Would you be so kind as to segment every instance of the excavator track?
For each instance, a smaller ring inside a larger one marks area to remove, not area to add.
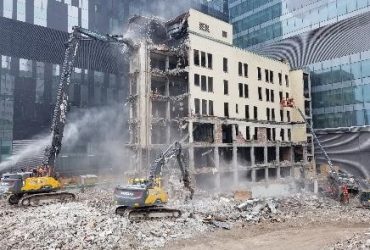
[[[55,203],[56,201],[61,202],[68,202],[73,201],[76,199],[76,195],[72,193],[66,192],[58,192],[54,193],[49,193],[31,194],[24,197],[20,200],[19,204],[22,206],[38,206],[51,203]]]
[[[124,216],[127,216],[130,221],[136,221],[150,220],[168,218],[177,218],[181,217],[181,211],[177,209],[172,209],[163,207],[159,207],[153,206],[153,207],[131,208],[130,208],[122,206],[121,207],[117,207],[116,212],[116,214]]]

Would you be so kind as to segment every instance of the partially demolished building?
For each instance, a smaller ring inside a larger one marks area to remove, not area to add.
[[[287,63],[261,56],[232,46],[232,25],[191,9],[186,13],[168,22],[138,16],[131,19],[128,36],[138,42],[130,58],[130,119],[130,147],[136,155],[130,164],[138,171],[145,171],[152,160],[169,144],[177,140],[181,140],[186,157],[198,184],[213,188],[233,184],[238,185],[244,183],[302,175],[311,165],[313,156],[312,139],[304,121],[297,110],[290,108],[281,108],[280,101],[287,98],[294,98],[296,106],[305,113],[306,119],[311,120],[310,84],[308,75],[303,70],[292,70]]]

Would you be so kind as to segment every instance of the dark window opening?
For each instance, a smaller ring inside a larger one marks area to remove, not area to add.
[[[227,58],[223,58],[223,71],[227,73],[228,71],[228,59]]]
[[[258,129],[256,126],[254,129],[254,133],[253,140],[258,140]]]
[[[244,87],[244,96],[245,98],[249,98],[249,89],[247,84],[245,84]]]
[[[224,103],[224,115],[225,117],[229,117],[229,104],[228,103]]]
[[[238,104],[236,104],[236,112],[238,115]]]
[[[285,133],[284,129],[281,129],[280,132],[281,141],[285,141]]]
[[[244,77],[248,77],[248,64],[244,64]]]
[[[202,74],[201,79],[201,90],[203,91],[207,91],[207,80],[206,76],[203,76]]]
[[[196,98],[195,100],[194,98],[195,110],[195,114],[200,114],[200,100]]]
[[[274,76],[273,71],[270,71],[270,82],[273,83],[274,83]]]
[[[262,88],[260,87],[258,87],[258,94],[259,100],[262,100]]]
[[[251,139],[250,136],[250,128],[248,125],[246,128],[246,140],[250,140]]]
[[[232,125],[222,125],[222,143],[231,143],[233,142],[232,131]]]
[[[213,143],[214,141],[214,126],[213,124],[209,124],[203,123],[202,124],[198,123],[194,123],[194,128],[195,128],[193,132],[193,138],[195,142],[206,142]]]
[[[206,67],[206,53],[205,52],[201,52],[201,65],[202,67]]]
[[[291,141],[291,129],[289,129],[287,130],[288,136],[288,141]]]
[[[208,104],[209,108],[209,115],[212,116],[214,115],[213,105],[213,101],[209,101],[209,106]]]
[[[289,93],[287,91],[286,95],[286,99],[289,99]]]
[[[267,102],[270,101],[270,90],[269,89],[265,89],[266,99]]]
[[[228,81],[226,80],[224,80],[224,95],[228,95]]]
[[[245,105],[245,118],[248,119],[250,118],[249,107],[249,105]]]
[[[202,115],[207,115],[207,100],[202,100]]]
[[[266,113],[267,119],[269,122],[270,118],[270,108],[266,108]]]
[[[281,102],[283,98],[283,92],[279,91],[279,102]]]
[[[258,75],[258,80],[262,80],[262,71],[260,67],[257,67]]]
[[[226,31],[222,31],[222,37],[227,38],[227,32]]]
[[[271,109],[271,115],[272,121],[275,121],[275,109]]]
[[[274,102],[274,90],[271,90],[270,96],[271,98],[271,102]]]
[[[284,114],[283,110],[280,110],[280,119],[282,123],[284,120]]]
[[[242,76],[243,74],[243,66],[241,62],[239,62],[238,65],[238,70],[239,76]]]
[[[213,65],[213,58],[212,54],[210,54],[208,53],[207,55],[208,59],[207,57],[208,61],[208,68],[211,69],[212,69]]]
[[[280,73],[278,73],[278,77],[279,85],[282,85],[282,74]]]
[[[195,86],[199,86],[200,84],[200,78],[199,74],[194,74],[194,84]]]
[[[269,70],[266,69],[265,72],[265,81],[268,82],[269,82]]]
[[[275,141],[276,141],[276,128],[272,128],[272,140]]]
[[[291,111],[287,111],[287,122],[290,122],[291,121],[290,112]]]
[[[200,65],[199,58],[199,51],[198,50],[194,50],[194,65],[200,66],[198,65]]]
[[[213,77],[208,77],[208,92],[213,92]]]
[[[256,106],[254,106],[254,120],[258,120],[258,110]]]
[[[266,128],[267,140],[270,141],[271,141],[271,128]]]
[[[289,80],[288,75],[285,75],[285,78],[286,86],[289,86]]]
[[[244,84],[240,83],[238,84],[239,96],[239,97],[243,97],[243,85]]]

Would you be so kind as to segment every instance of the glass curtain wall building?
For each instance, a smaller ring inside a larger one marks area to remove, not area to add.
[[[31,143],[35,135],[48,131],[51,121],[51,116],[54,106],[64,52],[64,43],[68,37],[68,32],[76,25],[103,33],[122,33],[130,17],[136,14],[165,15],[171,14],[176,15],[190,7],[210,13],[219,18],[227,19],[227,1],[207,1],[199,0],[185,1],[140,0],[0,0],[0,122],[0,162],[6,159],[21,148]],[[94,67],[94,63],[88,62],[89,57],[82,59],[73,76],[70,91],[72,109],[110,105],[117,102],[124,102],[127,94],[125,81],[127,77],[125,73],[126,63],[113,69],[105,65]],[[93,155],[88,145],[79,145],[78,149],[84,154]],[[170,14],[167,10],[170,5],[173,9]],[[89,49],[99,48],[93,46]]]
[[[331,128],[370,125],[370,102],[369,98],[370,84],[369,76],[370,68],[369,60],[370,46],[368,45],[370,29],[369,23],[370,1],[366,0],[305,0],[301,1],[285,0],[230,0],[229,4],[231,21],[234,25],[235,38],[234,43],[238,46],[277,58],[285,58],[295,67],[308,67],[311,73],[313,116],[315,128]]]

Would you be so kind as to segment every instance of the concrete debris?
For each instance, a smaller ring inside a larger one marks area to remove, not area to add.
[[[250,225],[258,223],[279,223],[290,221],[298,226],[317,220],[321,222],[351,221],[355,223],[370,223],[370,210],[361,209],[351,206],[341,206],[338,202],[310,194],[300,194],[278,199],[253,199],[242,201],[234,199],[233,195],[211,195],[206,192],[197,191],[196,195],[192,201],[184,202],[185,194],[170,194],[171,202],[167,207],[180,209],[182,214],[181,218],[138,222],[131,222],[126,218],[114,214],[115,207],[112,202],[112,188],[103,189],[96,187],[92,189],[86,189],[84,194],[79,194],[79,199],[75,202],[28,208],[14,207],[7,205],[4,201],[0,201],[0,244],[3,249],[132,249],[151,249],[162,248],[171,241],[190,238],[217,230],[229,230],[237,227]],[[361,235],[354,237],[353,243],[339,243],[337,244],[360,246],[368,244],[369,235]],[[182,184],[175,178],[171,183],[173,191],[180,190],[175,187]]]

